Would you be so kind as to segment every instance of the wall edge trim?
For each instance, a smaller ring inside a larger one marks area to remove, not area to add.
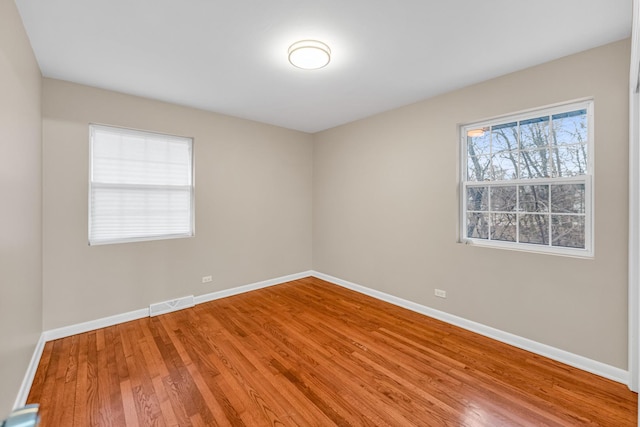
[[[128,312],[71,325],[44,331],[42,334],[46,342],[106,327],[111,326],[146,317],[149,317],[149,307]],[[311,276],[313,272],[310,270],[302,272],[266,280],[206,294],[201,295],[194,297],[195,305],[214,300],[223,298],[264,288]]]
[[[319,272],[313,271],[312,276],[326,281],[372,297],[392,304],[445,322],[513,346],[591,373],[627,385],[629,381],[629,371],[619,368],[563,350],[522,337],[454,315],[438,310],[389,294]]]
[[[34,380],[38,365],[43,353],[44,347],[46,342],[44,334],[42,332],[36,345],[20,388],[13,406],[13,410],[17,409],[25,405],[32,385]]]
[[[629,384],[629,372],[619,368],[503,331],[413,302],[408,300],[313,270],[292,274],[206,294],[195,297],[195,305],[276,285],[312,276],[374,298],[445,322],[513,346],[548,358],[623,384]],[[14,409],[25,406],[46,342],[150,316],[149,307],[129,312],[45,331],[40,335],[14,404]]]
[[[25,405],[46,343],[58,339],[139,319],[149,317],[149,307],[124,313],[80,323],[48,330],[42,332],[33,353],[15,401],[13,409],[19,408]],[[283,276],[258,282],[198,296],[194,298],[195,305],[276,285],[311,276],[313,272],[309,270],[304,272]]]
[[[54,340],[111,326],[146,317],[149,317],[149,308],[145,308],[124,313],[106,317],[71,325],[45,331],[43,333],[46,342]]]
[[[279,277],[241,286],[196,296],[194,299],[196,305],[248,292],[296,280],[314,275],[312,270]]]

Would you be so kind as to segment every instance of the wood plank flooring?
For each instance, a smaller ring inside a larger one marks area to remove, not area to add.
[[[41,404],[42,427],[91,426],[413,426],[562,426],[595,425],[616,427],[637,425],[637,395],[622,385],[316,279],[308,278],[211,302],[170,314],[129,322],[47,343],[27,402]]]

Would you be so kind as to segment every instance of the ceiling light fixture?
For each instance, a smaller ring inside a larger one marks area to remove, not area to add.
[[[484,136],[485,132],[485,129],[481,128],[479,129],[473,129],[468,131],[467,134],[468,137],[480,137]]]
[[[288,53],[289,62],[293,65],[298,68],[310,70],[319,69],[324,67],[330,62],[331,56],[331,50],[326,44],[316,40],[303,40],[292,44],[289,48]]]

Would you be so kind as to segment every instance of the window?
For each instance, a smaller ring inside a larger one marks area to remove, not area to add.
[[[90,125],[89,241],[89,245],[185,237],[193,236],[193,199],[194,195],[192,155],[193,140],[189,138],[179,137],[105,126]]]
[[[480,245],[579,256],[591,256],[593,244],[592,231],[593,119],[593,101],[584,101],[499,119],[461,126],[462,158],[462,208],[461,235],[464,241]]]

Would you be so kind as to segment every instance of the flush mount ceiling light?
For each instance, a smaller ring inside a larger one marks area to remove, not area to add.
[[[473,129],[468,131],[467,134],[468,137],[480,137],[484,136],[485,132],[485,129],[483,128],[479,128],[481,129]]]
[[[325,44],[316,40],[303,40],[295,43],[289,47],[288,54],[289,62],[296,67],[303,69],[311,70],[323,68],[330,62],[331,52],[330,48]]]

